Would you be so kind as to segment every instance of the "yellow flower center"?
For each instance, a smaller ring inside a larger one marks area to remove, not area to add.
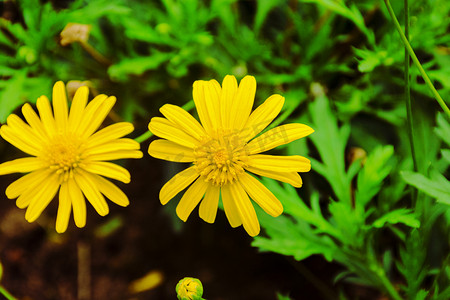
[[[240,173],[244,172],[244,167],[246,166],[247,156],[244,150],[245,144],[239,136],[239,135],[231,133],[229,130],[218,130],[214,137],[205,137],[201,145],[194,150],[195,159],[194,163],[200,175],[204,176],[205,180],[219,186],[235,181]]]
[[[73,176],[73,170],[79,166],[81,161],[81,143],[79,139],[75,136],[71,134],[62,134],[54,137],[45,149],[44,159],[48,162],[49,168],[55,170],[56,174],[61,175],[61,179],[64,181]]]

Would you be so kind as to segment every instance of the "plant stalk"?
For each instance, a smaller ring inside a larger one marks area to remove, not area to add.
[[[399,23],[396,17],[389,0],[384,0],[385,4],[390,15],[405,47],[412,59],[422,76],[426,84],[431,91],[436,100],[446,114],[450,120],[450,110],[433,85],[431,81],[422,66],[414,52]]]
[[[16,298],[9,293],[1,284],[0,286],[0,294],[4,296],[7,300],[16,300]]]

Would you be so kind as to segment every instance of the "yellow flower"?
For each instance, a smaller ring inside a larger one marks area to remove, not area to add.
[[[249,198],[253,199],[267,213],[275,217],[282,213],[283,208],[279,200],[261,183],[246,171],[289,183],[295,187],[301,187],[302,181],[298,172],[308,172],[311,167],[309,159],[299,156],[278,156],[258,154],[306,136],[314,132],[309,126],[301,124],[289,124],[276,127],[258,136],[261,131],[266,128],[279,113],[284,103],[284,98],[279,95],[272,95],[260,106],[252,112],[256,88],[255,78],[251,76],[244,77],[238,86],[234,76],[225,76],[221,87],[217,81],[196,81],[193,86],[193,98],[202,125],[187,112],[178,106],[166,104],[159,110],[166,118],[154,117],[149,124],[149,131],[162,138],[151,143],[148,150],[150,155],[156,158],[178,162],[192,162],[192,166],[176,175],[163,186],[160,192],[160,201],[164,205],[176,195],[190,185],[177,206],[176,213],[185,222],[193,209],[200,203],[199,214],[204,221],[211,223],[215,221],[220,193],[226,215],[232,227],[243,226],[250,236],[256,236],[261,229],[253,206]]]
[[[96,132],[114,105],[117,98],[104,95],[97,96],[88,105],[88,88],[84,86],[79,88],[75,95],[69,112],[64,84],[58,81],[53,87],[53,112],[47,97],[41,96],[37,101],[38,116],[28,103],[21,108],[28,125],[14,113],[7,118],[7,124],[0,127],[0,135],[7,141],[19,149],[33,157],[21,158],[0,164],[0,175],[19,172],[28,173],[8,186],[5,193],[9,199],[17,198],[16,203],[19,208],[27,208],[25,217],[30,223],[37,219],[59,190],[59,204],[55,229],[60,233],[64,232],[67,228],[72,208],[76,225],[81,228],[86,225],[86,198],[102,217],[110,212],[104,196],[120,206],[127,206],[129,201],[126,195],[116,186],[102,176],[118,180],[126,183],[130,182],[130,173],[122,167],[106,161],[127,158],[142,158],[139,144],[131,139],[121,138],[133,131],[133,124],[126,122],[113,124]]]

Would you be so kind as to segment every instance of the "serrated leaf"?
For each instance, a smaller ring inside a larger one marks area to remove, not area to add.
[[[108,73],[111,78],[118,80],[122,80],[126,78],[126,76],[133,75],[140,75],[146,71],[153,70],[157,68],[164,62],[170,59],[172,55],[171,53],[157,53],[150,56],[140,57],[125,59],[121,60],[118,64],[113,65],[108,69]]]
[[[448,180],[441,174],[433,170],[431,173],[433,179],[429,179],[421,174],[408,171],[405,171],[401,173],[404,180],[409,184],[424,192],[424,193],[433,197],[439,202],[444,203],[450,206],[450,184]]]
[[[398,209],[391,211],[374,221],[373,226],[379,228],[383,227],[386,223],[395,224],[401,223],[411,227],[416,228],[420,227],[420,222],[417,218],[417,217],[411,209],[401,208],[402,209]]]
[[[384,147],[380,146],[373,150],[368,157],[363,168],[358,175],[357,180],[357,188],[355,198],[356,203],[364,206],[380,191],[383,180],[388,176],[393,166],[388,164],[388,160],[392,157],[394,151],[392,146],[389,145]]]

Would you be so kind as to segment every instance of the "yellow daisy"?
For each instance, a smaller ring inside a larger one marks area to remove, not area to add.
[[[185,221],[196,206],[200,203],[199,214],[204,221],[211,223],[215,220],[220,194],[226,215],[232,227],[243,226],[249,235],[256,236],[261,229],[253,206],[249,198],[253,199],[264,211],[274,217],[280,215],[283,209],[282,204],[267,188],[248,172],[286,182],[296,187],[301,187],[303,181],[297,172],[308,172],[311,167],[309,159],[301,156],[278,156],[259,154],[311,134],[314,130],[305,124],[289,124],[276,127],[258,136],[260,132],[266,128],[279,113],[284,103],[284,97],[277,95],[270,96],[265,102],[252,112],[256,88],[255,77],[247,76],[241,80],[239,87],[234,76],[225,76],[222,86],[215,80],[193,82],[193,97],[201,124],[187,112],[178,106],[166,104],[159,110],[166,118],[154,117],[149,124],[149,131],[162,138],[151,143],[148,150],[150,155],[156,158],[177,162],[191,162],[192,166],[177,174],[164,185],[160,192],[160,201],[164,205],[181,191],[190,186],[181,198],[176,210],[178,216]]]
[[[114,96],[98,95],[88,105],[88,88],[84,86],[77,90],[69,111],[64,83],[58,81],[53,87],[53,112],[47,97],[41,96],[37,101],[38,116],[29,103],[22,106],[22,113],[28,124],[14,113],[7,118],[7,124],[0,127],[0,135],[7,141],[32,157],[21,158],[0,164],[0,175],[19,172],[28,173],[8,186],[5,193],[9,199],[17,198],[16,203],[19,208],[27,208],[25,217],[30,223],[37,219],[59,190],[59,204],[56,223],[56,232],[63,233],[67,228],[72,208],[76,226],[82,228],[86,223],[86,198],[101,216],[108,215],[109,209],[104,196],[120,206],[127,206],[129,201],[126,195],[116,186],[103,177],[115,179],[126,183],[130,182],[130,173],[122,167],[106,161],[127,158],[142,158],[139,143],[123,137],[134,130],[133,125],[127,122],[115,123],[96,132],[114,105],[116,100]]]

